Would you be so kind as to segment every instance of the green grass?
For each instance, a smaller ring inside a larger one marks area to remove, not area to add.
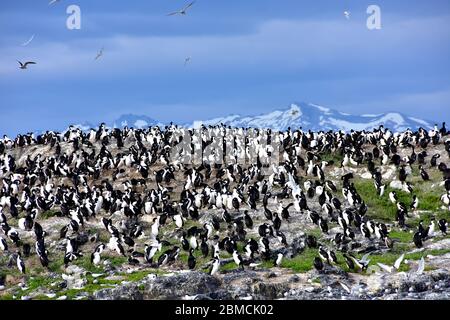
[[[370,265],[375,265],[378,263],[382,263],[391,267],[404,251],[401,252],[397,251],[395,252],[386,252],[382,254],[374,254],[369,256]],[[440,256],[449,253],[450,249],[440,249],[438,250],[425,250],[420,252],[410,253],[405,254],[405,260],[411,260],[415,261],[419,260],[423,257],[430,255],[436,256]],[[403,263],[402,264],[399,270],[400,271],[406,272],[410,270],[409,266]],[[361,254],[357,257],[361,258]]]
[[[57,212],[59,211],[56,210],[47,210],[49,211],[42,212],[39,217],[39,219],[43,219],[41,220],[52,218],[50,217],[55,217]]]
[[[134,272],[130,274],[126,274],[122,275],[126,278],[126,281],[137,282],[142,280],[150,274],[162,275],[166,273],[166,272],[163,271],[158,269],[144,269],[146,270],[138,271]]]
[[[412,253],[406,255],[406,258],[412,260],[418,260],[429,255],[436,256],[440,256],[450,253],[450,249],[434,249],[430,250],[426,250],[422,252],[418,252]]]
[[[383,197],[379,197],[377,193],[376,189],[372,180],[359,180],[355,179],[354,184],[357,191],[365,202],[368,208],[367,215],[371,218],[375,219],[379,219],[391,222],[395,220],[395,216],[397,211],[396,205],[390,202],[389,198],[389,194],[393,189],[387,186]],[[400,190],[396,190],[398,197],[399,201],[404,203],[408,208],[412,201],[412,196]]]
[[[417,196],[419,200],[419,211],[429,211],[427,212],[420,212],[421,219],[428,223],[433,215],[438,219],[445,217],[447,213],[440,209],[441,204],[440,199],[440,193],[435,189],[431,189],[431,182],[416,184],[413,193],[409,194],[401,190],[393,189],[387,186],[383,196],[379,197],[376,191],[376,189],[372,180],[367,180],[355,179],[354,184],[357,191],[365,202],[368,207],[368,216],[373,219],[379,219],[388,222],[393,222],[398,208],[389,199],[389,193],[394,190],[396,191],[399,202],[403,202],[409,209],[410,204],[412,203],[413,195]],[[416,227],[420,219],[409,219],[407,224]]]
[[[61,290],[57,292],[57,297],[66,296],[68,300],[72,300],[81,294],[86,294],[92,296],[96,292],[100,290],[109,288],[113,288],[120,284],[125,280],[114,280],[106,279],[102,277],[95,278],[88,274],[86,276],[86,285],[81,289],[67,289]],[[96,281],[96,283],[93,282]]]
[[[333,167],[336,166],[338,166],[339,167],[344,157],[344,156],[337,152],[332,153],[330,152],[328,153],[324,153],[320,155],[322,161],[328,161],[326,162],[333,161],[334,161],[334,163]]]
[[[307,248],[300,254],[291,259],[283,259],[281,266],[283,268],[287,268],[292,270],[298,273],[304,273],[309,271],[313,269],[313,263],[314,259],[318,256],[318,249],[313,249]]]
[[[82,268],[89,272],[94,273],[102,273],[104,269],[99,266],[96,266],[92,264],[90,260],[90,256],[86,255],[82,257],[81,257],[76,260],[75,260],[71,263]]]
[[[238,269],[238,268],[235,262],[231,261],[233,262],[230,262],[226,264],[221,266],[220,269],[221,272],[226,271],[230,271]]]
[[[46,288],[50,287],[51,284],[57,280],[44,276],[33,276],[28,279],[28,280],[26,284],[27,289],[25,290],[18,289],[18,290],[19,291],[15,292],[16,299],[21,299],[21,297],[26,296],[41,288]]]
[[[109,256],[111,257],[106,257],[103,259],[108,260],[109,260],[112,266],[120,266],[122,265],[128,261],[127,257],[119,256]]]
[[[314,268],[313,263],[315,257],[318,257],[318,249],[313,249],[307,248],[302,253],[291,259],[284,259],[280,267],[290,269],[297,273],[306,273]],[[374,265],[380,263],[392,266],[395,262],[405,250],[412,249],[411,245],[405,243],[401,243],[396,245],[392,251],[379,254],[374,254],[369,257],[371,261],[370,265]],[[446,254],[450,252],[450,249],[442,249],[438,250],[427,250],[420,252],[406,254],[404,259],[411,260],[418,260],[429,255],[438,256]],[[341,252],[336,252],[339,268],[346,272],[358,272],[349,269]],[[221,268],[221,270],[230,270],[235,268],[235,263],[227,265]],[[409,266],[403,263],[399,271],[409,271]],[[403,235],[403,232],[393,232],[393,235]],[[264,266],[269,268],[273,265],[269,262]],[[363,254],[358,255],[354,255],[358,258],[362,258]],[[400,240],[410,240],[405,238]]]
[[[391,230],[390,234],[389,232],[389,237],[392,239],[401,243],[405,243],[409,244],[412,243],[413,239],[413,233],[411,233],[408,231],[395,230]]]

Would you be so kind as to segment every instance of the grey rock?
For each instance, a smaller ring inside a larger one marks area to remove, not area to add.
[[[260,283],[257,284],[252,287],[252,295],[256,298],[254,299],[269,300],[278,299],[283,297],[284,293],[285,292],[289,290],[289,286],[286,284],[261,283]]]
[[[184,273],[172,276],[173,277],[158,277],[155,279],[144,283],[145,288],[144,291],[144,295],[146,299],[170,299],[184,296],[203,295],[210,295],[217,291],[221,285],[221,281],[215,277],[201,272],[192,272],[188,273]]]
[[[113,288],[104,289],[97,291],[94,295],[95,300],[143,300],[144,298],[143,293],[139,290],[138,285],[134,284],[127,284],[129,285],[124,285]]]

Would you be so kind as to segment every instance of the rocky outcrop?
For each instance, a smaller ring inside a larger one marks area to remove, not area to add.
[[[146,299],[169,299],[186,296],[194,296],[199,294],[211,296],[218,290],[221,284],[221,281],[214,277],[202,272],[190,272],[186,273],[181,273],[175,276],[166,276],[158,277],[144,284],[144,295]]]
[[[139,289],[139,285],[135,283],[131,283],[112,288],[104,289],[97,292],[94,295],[95,300],[143,300],[144,296],[143,292]]]
[[[90,298],[102,300],[132,300],[155,299],[216,300],[270,300],[277,299],[300,300],[357,300],[361,299],[378,300],[419,299],[450,299],[450,277],[445,270],[438,270],[419,276],[403,273],[389,275],[385,274],[375,274],[371,276],[352,276],[336,273],[318,273],[313,271],[306,275],[287,275],[283,273],[277,274],[273,272],[261,271],[246,271],[240,272],[229,272],[219,278],[200,272],[189,272],[157,277],[148,277],[137,283],[128,283],[120,285],[115,288],[104,289],[97,292]]]

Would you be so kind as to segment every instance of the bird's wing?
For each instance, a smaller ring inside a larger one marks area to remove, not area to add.
[[[30,64],[37,64],[35,62],[31,61],[27,62],[23,65],[26,66]]]
[[[186,10],[192,6],[195,2],[196,1],[192,1],[192,2],[185,7],[184,7],[182,11]]]
[[[392,267],[390,267],[386,265],[381,263],[377,263],[379,267],[386,271],[386,272],[391,273],[392,271]]]
[[[169,16],[175,15],[180,13],[180,11],[176,11],[174,12],[172,12],[168,14],[166,15]]]
[[[49,5],[51,5],[57,2],[59,0],[51,0],[49,3]]]
[[[33,40],[35,35],[33,34],[30,38],[30,39],[23,43],[22,46],[26,46]]]
[[[369,261],[368,258],[369,257],[371,253],[370,252],[368,253],[362,257],[360,261],[363,262],[368,262]]]
[[[419,275],[423,274],[423,273],[425,269],[425,261],[423,257],[422,257],[420,261],[419,262],[418,268],[416,273]]]
[[[96,60],[103,55],[103,51],[104,49],[103,46],[97,54],[95,58],[95,60]]]
[[[21,65],[19,66],[24,66],[23,63],[18,60],[16,61]]]
[[[394,264],[394,268],[398,270],[400,267],[400,266],[404,259],[405,255],[406,254],[402,254],[395,262]]]

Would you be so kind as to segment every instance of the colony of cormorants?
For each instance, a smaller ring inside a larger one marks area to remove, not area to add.
[[[412,204],[400,202],[396,191],[384,193],[392,179],[399,181],[401,192],[414,194],[416,185],[408,179],[413,173],[411,166],[418,166],[418,173],[424,182],[437,173],[446,192],[439,195],[442,206],[450,210],[450,167],[440,160],[450,156],[450,140],[444,123],[442,128],[394,133],[382,126],[372,131],[313,132],[300,129],[277,132],[267,129],[235,128],[219,125],[186,130],[175,125],[163,127],[111,129],[103,125],[86,132],[73,126],[63,133],[48,131],[37,136],[32,133],[0,140],[0,221],[1,225],[0,250],[25,275],[28,270],[28,262],[35,254],[46,269],[50,262],[61,259],[66,267],[84,255],[90,255],[92,264],[100,265],[105,254],[127,257],[127,264],[161,268],[199,269],[198,257],[207,258],[210,275],[220,274],[222,260],[225,255],[240,269],[257,267],[267,260],[275,267],[301,253],[290,249],[292,237],[288,228],[293,221],[304,221],[305,233],[316,228],[324,237],[307,234],[304,245],[317,251],[313,264],[318,271],[338,263],[337,252],[341,252],[350,271],[366,270],[370,264],[370,254],[377,250],[390,250],[396,245],[390,236],[392,226],[408,230],[407,218],[420,207],[420,198],[414,195]],[[397,211],[390,221],[378,221],[367,214],[369,208],[354,183],[356,168],[364,169],[373,181],[378,197],[388,197]],[[447,220],[443,218],[425,225],[422,220],[414,231],[413,242],[419,249],[431,237],[438,233],[447,234]],[[57,230],[45,227],[44,214],[52,211],[64,224]],[[46,238],[56,234],[64,246],[64,251],[60,253],[56,247],[49,248]],[[396,167],[395,178],[384,179],[381,169],[386,166]],[[108,233],[107,240],[102,242],[94,225]],[[200,152],[199,164],[192,162],[193,154]],[[179,258],[184,251],[188,260],[182,264]],[[329,154],[340,160],[326,160]],[[178,148],[188,140],[187,148]]]

